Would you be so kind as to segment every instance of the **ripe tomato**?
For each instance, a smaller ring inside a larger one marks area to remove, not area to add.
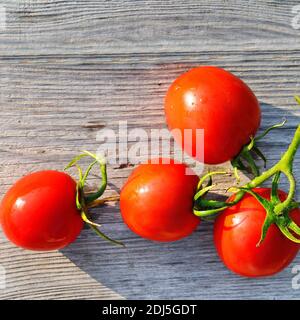
[[[257,277],[273,275],[279,272],[289,265],[299,251],[300,245],[293,242],[285,237],[276,225],[271,225],[263,242],[258,247],[256,246],[260,238],[263,224],[266,216],[265,210],[262,206],[253,196],[246,194],[238,204],[227,209],[216,219],[214,229],[214,240],[217,251],[224,264],[232,271],[243,276],[252,277]],[[253,190],[266,199],[270,199],[270,189],[266,188],[258,188]],[[295,209],[290,212],[290,217],[300,226],[300,209]],[[283,201],[287,195],[283,191],[279,191],[279,198]]]
[[[40,171],[26,176],[17,181],[5,195],[0,205],[0,221],[4,232],[8,239],[17,245],[26,249],[35,250],[54,250],[64,247],[74,241],[82,229],[83,223],[79,212],[76,207],[76,183],[70,176],[62,172],[54,171]]]
[[[173,161],[168,164],[162,164],[161,159],[158,164],[149,163],[138,166],[132,173],[122,189],[120,197],[120,205],[122,216],[124,221],[132,231],[143,237],[151,240],[168,242],[178,240],[192,233],[196,228],[200,221],[193,213],[193,197],[197,187],[198,179],[197,175],[186,175],[187,166],[183,164],[175,164]]]
[[[197,155],[196,144],[196,129],[204,129],[204,162],[208,164],[218,164],[233,159],[239,152],[243,146],[250,141],[250,136],[254,136],[260,124],[261,114],[259,104],[254,94],[248,86],[240,79],[229,72],[217,67],[209,66],[194,68],[178,77],[171,85],[166,95],[165,102],[165,113],[167,122],[169,129],[180,129],[173,133],[175,139],[187,153],[201,161],[201,155]],[[192,137],[191,141],[184,142],[185,129],[191,129],[192,133]]]

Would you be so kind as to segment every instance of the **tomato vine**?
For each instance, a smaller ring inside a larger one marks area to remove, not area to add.
[[[293,171],[293,165],[295,156],[300,144],[300,123],[296,130],[293,138],[287,150],[278,162],[273,166],[243,186],[230,188],[230,191],[237,191],[232,201],[227,202],[205,199],[206,193],[212,188],[211,181],[212,176],[215,172],[207,174],[200,180],[197,192],[194,198],[194,214],[199,217],[207,217],[212,216],[236,204],[242,199],[246,192],[249,193],[257,199],[266,210],[266,218],[262,228],[261,238],[258,245],[264,240],[268,228],[274,223],[278,226],[281,231],[287,238],[296,243],[300,243],[300,239],[294,235],[300,236],[300,228],[295,222],[290,219],[289,214],[291,210],[300,206],[299,202],[294,201],[296,183]],[[271,199],[267,200],[256,193],[253,189],[259,186],[273,176]],[[278,195],[278,186],[281,174],[285,175],[289,182],[289,190],[287,198],[281,202]],[[203,188],[203,181],[209,179],[208,185]],[[300,105],[300,98],[296,96],[296,100]]]

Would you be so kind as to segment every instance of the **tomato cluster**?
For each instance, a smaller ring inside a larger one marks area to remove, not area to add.
[[[177,142],[187,153],[198,160],[196,135],[197,129],[204,129],[204,164],[219,164],[230,160],[236,169],[247,169],[241,158],[248,162],[256,178],[241,188],[225,202],[214,200],[207,200],[205,196],[212,186],[203,187],[203,181],[184,164],[170,159],[150,159],[148,163],[142,164],[135,168],[122,188],[120,196],[120,207],[122,218],[131,230],[140,236],[153,241],[175,241],[186,237],[196,229],[200,222],[200,218],[213,214],[220,213],[215,220],[214,239],[217,252],[225,265],[235,273],[250,277],[268,276],[279,272],[291,262],[300,249],[300,211],[297,203],[293,200],[295,183],[292,173],[292,165],[296,151],[300,143],[300,128],[298,127],[290,147],[280,161],[273,167],[260,175],[250,153],[251,149],[264,159],[262,154],[255,145],[255,135],[260,125],[261,113],[258,101],[251,89],[240,79],[229,72],[219,68],[210,66],[195,68],[179,76],[171,85],[166,95],[165,102],[166,121]],[[83,156],[92,155],[94,161],[84,175],[79,167],[80,180],[76,183],[67,173],[55,171],[42,171],[27,175],[15,183],[3,198],[0,207],[0,222],[6,237],[20,247],[33,250],[50,250],[59,249],[73,242],[82,230],[84,222],[88,223],[98,234],[108,240],[115,242],[101,232],[98,225],[89,220],[87,208],[101,204],[106,200],[97,200],[104,192],[106,185],[106,166],[95,156],[87,152],[71,161],[71,167]],[[96,162],[100,163],[103,183],[99,190],[91,195],[85,195],[84,183],[91,168]],[[277,188],[281,172],[285,174],[290,181],[291,189],[288,195]],[[258,188],[260,184],[273,176],[272,188]],[[185,139],[186,129],[191,130],[193,139]]]
[[[235,159],[245,147],[247,152],[260,125],[261,113],[258,101],[251,89],[240,79],[225,70],[214,67],[198,67],[183,74],[173,82],[168,91],[165,100],[165,111],[167,124],[170,130],[174,129],[174,138],[187,153],[199,160],[196,150],[197,148],[196,129],[204,129],[204,163],[209,164],[220,164],[226,161]],[[194,176],[186,176],[183,172],[183,165],[174,164],[170,159],[170,164],[166,165],[148,164],[142,165],[135,169],[121,191],[120,206],[123,219],[132,231],[147,239],[163,241],[171,241],[179,239],[193,232],[197,225],[192,216],[197,212],[192,205],[194,198],[197,181]],[[244,276],[255,277],[271,275],[280,271],[291,262],[299,250],[300,244],[292,241],[284,235],[275,223],[271,224],[264,239],[259,243],[266,216],[266,210],[259,200],[251,194],[244,194],[242,198],[234,205],[217,209],[223,211],[215,221],[214,238],[217,251],[224,264],[234,272]],[[271,189],[253,188],[253,192],[265,199],[270,199]],[[290,211],[290,215],[296,223],[300,226],[300,210],[296,208]],[[186,129],[192,130],[192,139],[188,140],[184,138]],[[278,190],[279,197],[282,201],[286,198],[286,194]],[[234,201],[234,196],[227,201]]]

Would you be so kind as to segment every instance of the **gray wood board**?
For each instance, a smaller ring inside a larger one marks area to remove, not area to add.
[[[262,129],[286,117],[289,121],[284,129],[272,132],[261,144],[271,164],[277,161],[286,148],[299,121],[300,112],[292,97],[300,91],[300,31],[291,27],[293,16],[292,8],[298,1],[122,1],[0,1],[0,5],[6,5],[6,29],[0,29],[0,178],[2,195],[16,179],[27,173],[46,168],[62,169],[69,160],[82,149],[97,151],[96,133],[102,128],[118,129],[119,120],[127,120],[130,128],[164,128],[163,99],[170,82],[183,72],[196,65],[216,65],[228,69],[246,81],[255,92],[261,103],[263,114]],[[275,277],[264,279],[244,279],[230,273],[219,261],[212,242],[212,223],[203,222],[192,236],[176,243],[159,244],[144,240],[131,233],[121,221],[118,204],[94,210],[95,220],[103,224],[103,230],[113,237],[123,240],[127,245],[126,249],[113,247],[98,238],[86,227],[76,242],[64,250],[48,253],[33,253],[14,247],[0,234],[0,262],[6,271],[6,289],[0,289],[0,299],[37,299],[182,298],[224,298],[299,299],[300,291],[292,289],[292,266],[300,262],[299,256],[290,267]],[[133,167],[109,166],[110,185],[106,195],[117,193]],[[216,191],[223,194],[233,180],[229,177],[220,180]],[[300,179],[298,154],[295,160],[295,178]],[[90,188],[96,187],[97,177],[91,177]]]

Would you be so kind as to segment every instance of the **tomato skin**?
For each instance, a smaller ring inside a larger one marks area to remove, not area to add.
[[[172,162],[169,164],[163,164],[158,164],[141,164],[131,174],[122,189],[120,197],[120,205],[122,217],[124,221],[132,231],[144,238],[155,241],[169,242],[178,240],[187,236],[195,230],[201,220],[193,214],[193,198],[199,178],[195,175],[186,175],[187,166],[183,164],[175,164]]]
[[[238,154],[243,146],[250,141],[250,137],[254,136],[260,124],[261,117],[261,113],[258,101],[256,97],[249,87],[240,79],[229,72],[217,67],[209,66],[203,66],[192,69],[178,77],[171,85],[165,97],[165,111],[166,119],[169,129],[179,129],[180,135],[174,132],[174,137],[178,144],[190,155],[197,158],[199,161],[203,161],[201,155],[196,155],[196,129],[204,129],[204,163],[209,164],[219,164],[232,159]],[[187,142],[183,146],[184,129],[191,129],[193,140]]]
[[[264,240],[259,247],[256,247],[261,235],[261,230],[266,214],[264,209],[258,201],[253,196],[246,194],[242,200],[236,205],[223,211],[220,216],[216,219],[214,227],[214,240],[217,251],[221,259],[230,270],[240,275],[248,277],[258,277],[274,275],[288,266],[295,257],[300,249],[300,245],[291,241],[284,236],[276,225],[271,225]],[[266,199],[270,199],[270,188],[258,188],[253,190]],[[295,209],[290,212],[290,217],[300,226],[300,209]],[[283,191],[279,191],[279,196],[282,202],[287,196]]]
[[[49,170],[36,172],[25,176],[16,182],[7,192],[1,202],[0,207],[0,220],[2,228],[7,238],[18,246],[26,249],[43,251],[60,249],[74,241],[82,229],[83,223],[79,212],[76,207],[76,182],[68,175],[62,172]]]

